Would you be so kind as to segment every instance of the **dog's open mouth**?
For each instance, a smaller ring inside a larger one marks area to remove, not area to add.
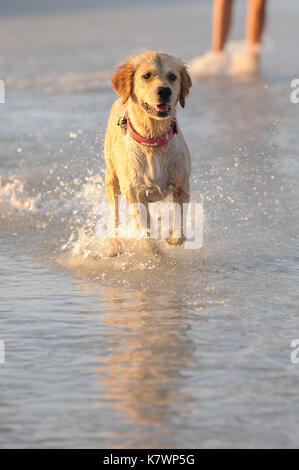
[[[168,116],[170,112],[171,108],[169,104],[165,103],[161,103],[157,105],[156,108],[158,115],[162,116],[160,117]]]
[[[145,109],[152,114],[153,114],[159,117],[168,117],[170,113],[171,109],[171,106],[167,103],[160,103],[154,106],[150,106],[148,103],[144,103],[143,105],[144,109]]]

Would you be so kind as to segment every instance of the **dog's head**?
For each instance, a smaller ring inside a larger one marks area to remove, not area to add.
[[[130,98],[154,118],[159,119],[167,118],[173,112],[178,101],[184,107],[186,97],[192,84],[190,76],[186,67],[182,61],[168,54],[153,52],[150,51],[138,56],[131,57],[128,61],[120,66],[111,78],[111,82],[114,89],[122,98],[124,103]]]

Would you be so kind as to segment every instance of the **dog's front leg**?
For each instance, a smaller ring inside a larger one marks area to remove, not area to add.
[[[106,192],[107,196],[112,208],[111,212],[112,232],[112,236],[109,240],[109,246],[107,250],[107,256],[111,257],[115,257],[121,253],[121,244],[118,235],[119,216],[118,197],[120,193],[119,181],[116,174],[113,170],[111,166],[108,166],[106,171],[105,180],[105,184]]]
[[[136,232],[143,238],[149,238],[149,234],[150,226],[149,228],[150,218],[149,213],[148,200],[147,187],[143,184],[130,188],[126,194],[126,199],[128,203],[134,205],[134,210],[132,210],[132,218],[134,219]]]
[[[186,238],[184,234],[184,225],[185,227],[184,218],[183,204],[188,203],[190,200],[189,187],[189,183],[188,183],[184,185],[186,186],[180,187],[173,187],[171,191],[172,197],[174,203],[180,204],[180,209],[181,215],[180,219],[181,227],[181,236],[179,237],[174,237],[172,232],[167,240],[167,242],[171,245],[177,245],[182,244],[185,242]]]

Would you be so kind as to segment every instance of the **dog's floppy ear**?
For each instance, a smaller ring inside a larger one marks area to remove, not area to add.
[[[135,71],[135,66],[130,59],[127,62],[119,66],[115,72],[112,76],[110,80],[113,88],[122,98],[125,104],[131,93],[132,88],[133,84],[133,79]]]
[[[187,67],[183,64],[180,69],[181,79],[181,90],[179,98],[180,103],[183,108],[185,107],[185,99],[189,93],[189,89],[190,89],[192,85],[192,81],[188,70]]]

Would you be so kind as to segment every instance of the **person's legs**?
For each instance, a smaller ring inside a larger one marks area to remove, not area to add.
[[[215,75],[219,74],[240,75],[250,75],[254,74],[258,71],[260,55],[260,44],[265,22],[266,6],[266,0],[247,0],[248,9],[247,13],[246,30],[246,47],[241,44],[233,44],[224,51],[225,46],[228,38],[231,24],[233,5],[233,0],[214,0],[213,13],[212,51],[207,53],[203,56],[195,58],[190,65],[192,74],[197,75]]]
[[[212,43],[212,47],[214,52],[221,52],[224,48],[229,32],[231,23],[232,11],[232,6],[233,0],[215,0],[213,10],[213,22]]]
[[[248,8],[246,30],[247,43],[250,49],[260,44],[265,23],[266,5],[266,0],[248,0]]]

